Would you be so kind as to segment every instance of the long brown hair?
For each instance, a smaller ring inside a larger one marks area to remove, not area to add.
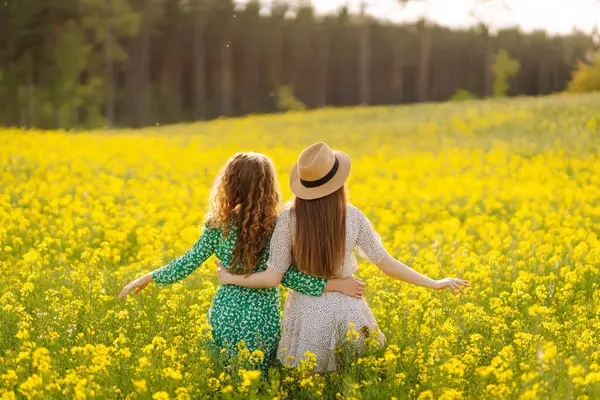
[[[265,155],[257,153],[238,153],[230,158],[219,174],[212,189],[210,204],[210,211],[207,217],[209,226],[220,229],[225,237],[229,236],[234,220],[237,231],[237,238],[229,271],[235,274],[252,274],[262,252],[264,250],[275,226],[278,215],[277,212],[281,197],[276,174],[272,161]]]
[[[336,276],[340,273],[345,254],[347,201],[345,187],[342,187],[330,195],[314,200],[304,200],[297,197],[294,202],[294,209],[296,220],[296,230],[293,242],[293,262],[298,269],[310,275],[329,278]]]

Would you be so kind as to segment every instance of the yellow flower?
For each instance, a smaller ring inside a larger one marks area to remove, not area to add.
[[[600,383],[600,372],[589,372],[585,377],[585,385],[591,385],[595,384]]]
[[[396,385],[400,386],[404,384],[407,376],[405,373],[396,373],[394,376],[394,381]]]
[[[168,393],[163,391],[159,391],[161,392],[157,392],[152,395],[152,399],[157,400],[169,400],[169,398],[170,398]]]
[[[0,399],[3,400],[15,400],[16,398],[14,391],[5,391],[7,392],[3,392]]]
[[[132,382],[137,392],[141,393],[145,393],[147,390],[147,383],[145,379],[140,379],[142,380],[132,380]]]
[[[16,381],[19,379],[17,374],[16,374],[15,370],[9,369],[6,373],[1,375],[0,377],[3,381],[8,382],[12,381]]]
[[[163,370],[163,376],[175,380],[181,380],[184,378],[183,377],[180,371],[178,370],[173,369],[169,367],[168,367],[164,369]]]
[[[232,385],[228,385],[224,387],[223,388],[221,391],[223,393],[228,393],[233,391],[233,387]]]
[[[539,397],[538,393],[539,385],[537,384],[532,388],[524,391],[522,395],[520,396],[520,400],[534,400],[538,398]]]
[[[120,319],[128,319],[129,317],[129,312],[126,310],[120,310],[116,315],[117,318]]]
[[[462,391],[461,391],[454,389],[445,389],[439,397],[439,400],[459,400],[463,398]]]
[[[398,359],[400,356],[399,354],[395,354],[394,351],[398,351],[394,348],[388,347],[384,355],[384,359],[386,362],[387,363],[391,363]]]
[[[418,400],[430,400],[434,399],[433,393],[431,390],[428,390],[421,392],[418,397]]]
[[[44,372],[48,371],[50,367],[50,363],[51,359],[49,355],[49,351],[43,347],[41,347],[36,349],[33,353],[32,362],[33,367],[38,369],[40,372]]]
[[[558,354],[558,350],[556,346],[553,342],[548,342],[544,344],[542,348],[538,354],[538,356],[544,364],[548,364],[552,362]]]
[[[351,342],[355,342],[359,340],[360,336],[360,335],[355,329],[355,324],[351,322],[348,323],[349,328],[346,333],[346,341]]]
[[[253,382],[259,379],[261,375],[261,371],[259,370],[250,370],[240,369],[240,370],[239,374],[242,379],[242,387],[246,387],[250,386]]]
[[[249,360],[252,364],[257,365],[263,362],[264,360],[264,352],[260,350],[254,350],[251,354]]]
[[[190,397],[188,389],[184,387],[179,387],[181,388],[177,388],[175,392],[176,394],[176,398],[179,400],[188,400],[192,397]]]
[[[35,396],[41,392],[37,389],[41,387],[43,383],[42,379],[38,374],[34,374],[29,377],[22,383],[19,386],[19,392],[27,396]]]
[[[139,368],[143,368],[150,365],[150,363],[147,357],[143,356],[138,359]]]
[[[584,367],[580,365],[575,365],[577,366],[569,366],[568,369],[568,375],[571,377],[575,377],[584,375],[586,371]]]

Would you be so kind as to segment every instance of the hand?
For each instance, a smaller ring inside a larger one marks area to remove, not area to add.
[[[339,289],[338,291],[345,295],[355,298],[360,299],[363,297],[366,285],[361,279],[351,276],[346,278],[338,279],[337,280],[339,284]]]
[[[457,294],[457,289],[460,293],[465,294],[464,289],[463,291],[462,286],[466,287],[470,287],[470,284],[465,280],[454,278],[447,278],[440,280],[436,281],[436,285],[435,289],[442,290],[449,287],[455,297]]]
[[[232,279],[233,275],[218,261],[215,261],[215,265],[216,264],[218,268],[217,273],[218,279],[221,284],[224,285],[232,284]]]
[[[119,295],[119,299],[123,299],[133,290],[133,294],[139,294],[148,284],[152,279],[152,275],[149,273],[133,281],[127,285],[123,288]]]

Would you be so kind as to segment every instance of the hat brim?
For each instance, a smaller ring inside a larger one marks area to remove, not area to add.
[[[351,168],[351,158],[345,153],[333,150],[334,153],[339,161],[339,169],[331,180],[321,186],[313,188],[307,188],[302,184],[299,176],[297,163],[293,166],[290,177],[290,188],[296,197],[306,200],[313,200],[327,196],[333,193],[342,187],[348,179]]]

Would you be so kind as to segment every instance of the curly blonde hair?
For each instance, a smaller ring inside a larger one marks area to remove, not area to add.
[[[247,153],[237,153],[229,159],[219,174],[213,187],[210,200],[210,211],[207,217],[208,226],[220,229],[226,238],[230,233],[234,222],[237,229],[237,238],[230,267],[230,272],[236,274],[252,274],[261,254],[265,248],[275,227],[281,196],[274,166],[271,160],[263,154],[249,152]]]

